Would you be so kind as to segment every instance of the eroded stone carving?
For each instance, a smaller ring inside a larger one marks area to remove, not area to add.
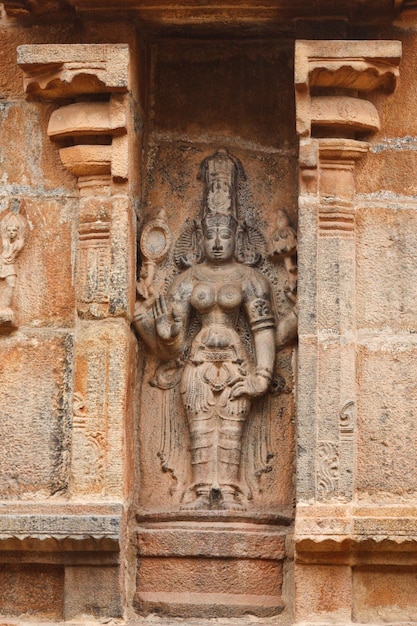
[[[269,248],[269,253],[273,260],[283,260],[287,274],[287,280],[284,286],[284,292],[292,307],[291,311],[281,319],[278,325],[278,345],[282,346],[290,343],[297,337],[298,319],[297,296],[297,236],[295,230],[291,227],[289,218],[287,212],[280,208],[277,212],[276,230],[273,234]]]
[[[155,220],[151,220],[146,226],[143,231],[141,237],[140,247],[142,255],[142,264],[139,282],[137,284],[137,291],[138,295],[146,300],[153,295],[153,284],[156,265],[164,260],[171,244],[172,236],[168,226],[165,211],[161,210]]]
[[[0,280],[3,285],[1,285],[0,298],[0,326],[7,326],[12,327],[15,323],[15,316],[12,307],[12,299],[14,290],[16,285],[17,273],[15,262],[18,256],[24,247],[27,228],[27,222],[25,218],[13,208],[3,218],[0,223],[0,233],[2,245],[2,251],[0,259]]]
[[[339,445],[336,443],[328,441],[320,441],[318,447],[318,458],[317,481],[317,494],[320,499],[326,499],[337,494],[338,482],[340,471]]]
[[[158,368],[153,384],[165,390],[174,388],[178,383],[189,431],[191,460],[191,481],[183,489],[182,508],[190,510],[210,509],[245,510],[245,489],[241,465],[243,436],[252,400],[266,393],[271,383],[275,358],[275,321],[269,280],[255,266],[261,257],[253,245],[263,237],[240,219],[237,201],[238,178],[245,176],[240,162],[222,149],[202,162],[200,176],[205,185],[202,221],[187,223],[175,247],[174,257],[181,271],[174,279],[165,295],[156,293],[147,279],[142,277],[141,300],[136,304],[135,327],[145,342],[164,363]],[[175,475],[175,462],[170,457],[172,432],[167,422],[171,419],[170,411],[165,405],[163,437],[159,454],[164,468]],[[238,329],[241,317],[249,330],[246,340]]]

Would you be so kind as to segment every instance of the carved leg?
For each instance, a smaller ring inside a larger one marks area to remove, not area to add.
[[[4,306],[8,308],[11,306],[13,293],[16,283],[16,277],[15,275],[11,275],[6,277],[5,282],[5,291]]]
[[[193,510],[210,509],[210,494],[214,483],[217,483],[215,456],[215,417],[213,411],[209,416],[206,413],[197,415],[188,413],[188,421],[190,433],[190,439],[191,443],[190,447],[192,468],[192,484],[191,488],[195,494],[195,499],[180,506],[182,510]]]
[[[238,487],[235,488],[226,486],[221,488],[223,499],[220,508],[224,510],[240,510],[244,511],[246,508],[238,499],[241,492]]]
[[[6,277],[1,294],[0,301],[0,324],[10,325],[14,325],[14,314],[11,308],[12,297],[16,282],[16,277],[13,275]]]
[[[245,507],[240,500],[242,492],[239,486],[239,480],[241,457],[241,446],[244,426],[246,415],[219,415],[219,441],[218,464],[218,472],[220,487],[223,498],[220,508],[230,510],[245,510]]]

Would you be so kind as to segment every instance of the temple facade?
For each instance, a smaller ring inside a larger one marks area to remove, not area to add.
[[[413,0],[250,0],[246,3],[191,0],[6,0],[0,6],[0,616],[6,625],[24,622],[203,624],[339,624],[417,624],[417,71],[417,2]]]

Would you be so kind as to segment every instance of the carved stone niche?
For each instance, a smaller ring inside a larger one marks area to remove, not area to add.
[[[268,247],[264,233],[265,223],[240,204],[241,185],[247,182],[243,163],[224,148],[219,148],[197,165],[203,207],[181,224],[170,223],[163,209],[143,224],[140,245],[142,258],[134,325],[148,348],[140,396],[141,470],[138,493],[137,536],[139,558],[136,607],[141,614],[156,612],[185,617],[243,616],[248,613],[260,616],[278,615],[289,603],[282,583],[289,560],[286,543],[292,524],[292,393],[283,391],[284,383],[276,355],[280,340],[278,319],[286,305],[285,288],[295,295],[295,237],[286,215],[280,215],[279,227]],[[286,353],[291,360],[291,346]]]

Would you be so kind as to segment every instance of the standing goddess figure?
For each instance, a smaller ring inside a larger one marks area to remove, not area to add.
[[[202,249],[202,259],[176,276],[165,295],[160,295],[148,310],[138,307],[134,325],[143,338],[164,359],[180,358],[186,353],[180,384],[181,395],[189,429],[192,470],[192,481],[185,493],[193,495],[181,508],[190,510],[211,509],[241,510],[245,508],[241,480],[242,443],[245,424],[249,416],[251,400],[267,392],[272,378],[275,356],[275,323],[271,299],[271,291],[268,279],[257,270],[241,261],[237,248],[238,232],[242,227],[237,220],[237,182],[240,164],[224,150],[220,150],[202,164],[206,187],[202,221],[197,233]],[[247,352],[237,329],[238,315],[242,311],[249,326],[253,348],[253,357]],[[196,314],[202,326],[193,338],[189,338],[190,321]]]

